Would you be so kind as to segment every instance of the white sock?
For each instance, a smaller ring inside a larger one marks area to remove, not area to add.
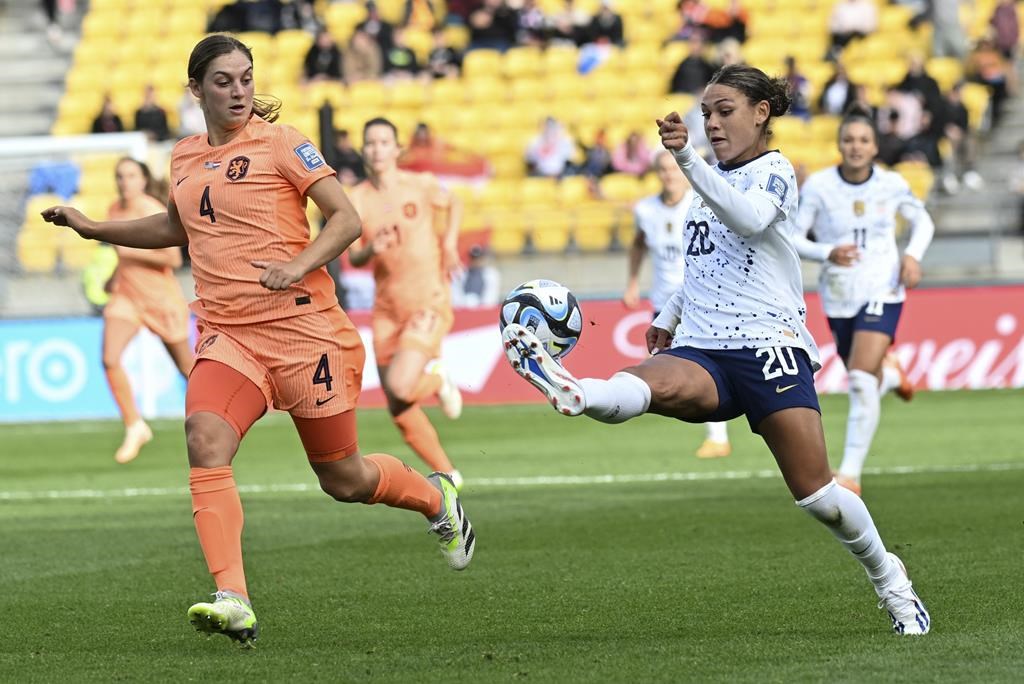
[[[706,432],[706,439],[717,442],[722,442],[724,443],[729,441],[726,422],[705,422]]]
[[[879,390],[879,395],[883,396],[900,385],[900,374],[897,368],[883,364],[882,371],[882,378]]]
[[[888,585],[902,577],[897,564],[891,561],[865,504],[860,498],[833,480],[813,494],[795,503],[826,526],[840,542],[862,565],[879,596]]]
[[[583,390],[585,405],[584,414],[596,420],[606,423],[620,423],[646,412],[651,403],[651,388],[637,376],[623,372],[618,372],[607,380],[584,378],[579,381]]]
[[[850,405],[848,417],[844,455],[838,471],[841,475],[859,481],[865,460],[879,422],[880,406],[879,384],[875,375],[857,369],[849,371],[849,397]]]

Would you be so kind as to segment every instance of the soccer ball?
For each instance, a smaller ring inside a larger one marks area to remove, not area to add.
[[[547,352],[555,359],[565,356],[574,348],[582,332],[582,314],[576,299],[569,289],[551,280],[537,279],[521,284],[510,292],[502,304],[499,323],[502,330],[510,323],[519,324],[533,332],[543,344]]]

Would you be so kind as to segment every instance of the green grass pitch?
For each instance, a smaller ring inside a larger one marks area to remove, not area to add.
[[[615,427],[558,416],[544,406],[471,408],[454,424],[432,411],[445,443],[468,480],[463,500],[480,540],[473,565],[461,575],[448,570],[421,518],[405,511],[334,503],[318,492],[288,418],[272,415],[252,429],[234,465],[246,510],[244,541],[250,589],[262,630],[256,649],[244,652],[222,636],[205,640],[187,625],[185,610],[213,590],[192,529],[182,429],[178,422],[156,422],[156,438],[133,464],[118,467],[111,458],[121,436],[118,423],[1,426],[0,437],[0,681],[236,681],[415,682],[1018,681],[1024,668],[1024,552],[1024,456],[1021,446],[1024,391],[920,394],[910,405],[886,398],[864,494],[888,546],[902,556],[935,621],[932,634],[917,639],[894,636],[862,571],[823,528],[793,505],[767,451],[742,420],[729,424],[736,450],[731,458],[705,462],[692,457],[703,428],[651,416]],[[360,426],[363,451],[389,451],[420,467],[382,411],[363,411]],[[841,452],[847,402],[842,396],[822,399],[832,463]]]

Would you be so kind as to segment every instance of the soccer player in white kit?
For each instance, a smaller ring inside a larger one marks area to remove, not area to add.
[[[640,200],[634,208],[635,222],[637,229],[634,240],[629,250],[627,286],[623,296],[623,303],[631,309],[639,305],[639,273],[645,254],[650,251],[653,268],[652,281],[649,296],[656,318],[676,291],[682,286],[685,264],[684,228],[693,193],[688,182],[669,151],[663,150],[655,155],[651,166],[662,186],[661,192]],[[726,422],[706,422],[706,437],[694,454],[699,458],[716,458],[731,455]]]
[[[802,257],[823,262],[819,288],[822,303],[840,356],[848,369],[850,405],[843,458],[836,475],[837,482],[860,495],[863,466],[879,422],[881,397],[891,389],[908,401],[913,391],[894,357],[889,354],[905,298],[905,288],[913,288],[921,279],[920,262],[934,235],[934,225],[925,208],[899,174],[876,166],[877,133],[869,113],[854,108],[842,119],[837,142],[842,158],[840,166],[822,170],[809,177],[801,189],[801,199],[795,222],[794,245]],[[911,227],[910,238],[901,259],[896,241],[897,217],[902,217]],[[813,229],[815,242],[806,238]]]
[[[537,337],[520,325],[509,324],[502,334],[507,356],[514,370],[546,395],[559,413],[585,415],[604,423],[618,423],[648,412],[692,422],[725,419],[745,414],[752,429],[765,439],[797,504],[825,525],[863,566],[897,634],[925,634],[931,621],[899,558],[887,552],[863,500],[836,483],[830,471],[812,373],[818,366],[816,346],[806,328],[799,259],[791,240],[791,218],[798,204],[794,168],[780,152],[768,149],[769,122],[789,109],[788,87],[783,79],[771,79],[753,66],[731,65],[721,68],[710,81],[701,101],[706,133],[720,163],[713,169],[689,144],[689,132],[676,111],[657,122],[663,145],[671,151],[697,194],[687,216],[686,279],[646,334],[651,357],[606,379],[576,379],[545,352]]]

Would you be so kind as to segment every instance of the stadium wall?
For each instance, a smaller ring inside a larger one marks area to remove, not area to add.
[[[897,335],[895,349],[917,389],[941,390],[1024,387],[1024,285],[968,288],[937,288],[911,292]],[[118,414],[104,382],[100,348],[102,321],[97,318],[0,321],[0,422],[114,418]],[[503,360],[495,308],[457,311],[454,328],[444,342],[443,357],[470,404],[537,402],[541,397],[511,371]],[[565,362],[575,374],[605,377],[618,368],[636,363],[647,354],[642,340],[651,315],[649,311],[626,310],[618,301],[583,301],[585,325],[581,343]],[[143,330],[131,343],[123,359],[144,416],[180,417],[184,403],[184,384],[157,338]],[[819,392],[845,392],[846,374],[838,357],[816,294],[807,295],[809,328],[821,344],[822,368],[815,378]],[[368,356],[363,381],[362,407],[385,405],[373,356],[368,312],[352,315],[367,345]]]

